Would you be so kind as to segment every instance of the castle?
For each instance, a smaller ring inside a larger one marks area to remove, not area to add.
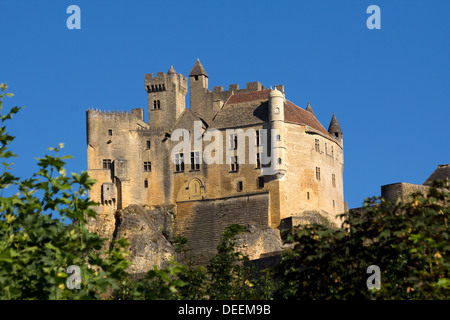
[[[310,105],[303,109],[286,99],[283,84],[268,89],[258,82],[250,82],[241,90],[237,84],[230,85],[227,91],[221,85],[208,89],[208,75],[198,59],[187,78],[178,72],[171,66],[167,73],[145,74],[145,89],[148,95],[148,122],[144,121],[144,111],[141,107],[130,111],[104,112],[92,109],[86,111],[88,172],[97,181],[88,196],[98,204],[99,223],[113,224],[115,211],[134,204],[150,207],[171,206],[175,212],[173,224],[175,233],[185,236],[193,248],[200,252],[206,252],[215,246],[225,227],[233,223],[250,224],[264,228],[279,228],[283,221],[288,220],[293,224],[305,222],[304,212],[315,212],[332,223],[339,224],[334,216],[347,210],[343,195],[343,134],[334,113],[327,131],[318,121]],[[180,140],[189,142],[191,151],[173,152]],[[208,152],[219,162],[207,163],[201,157]],[[246,159],[255,159],[244,163],[237,156],[239,149]],[[189,85],[190,109],[186,108],[185,101]],[[276,172],[263,170],[276,162]],[[264,152],[271,156],[269,163],[262,161]],[[247,132],[243,139],[231,130]],[[207,140],[216,142],[213,149],[210,144],[200,143]]]

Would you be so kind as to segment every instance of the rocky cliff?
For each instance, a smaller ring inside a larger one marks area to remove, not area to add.
[[[129,241],[130,245],[127,249],[130,255],[129,258],[132,263],[129,268],[129,272],[135,274],[140,274],[146,272],[156,266],[163,269],[172,259],[177,260],[177,256],[173,242],[174,237],[173,230],[173,223],[175,216],[173,208],[159,206],[147,209],[142,206],[132,205],[124,209],[118,210],[115,214],[105,215],[106,214],[98,215],[97,219],[90,219],[88,226],[90,230],[98,233],[104,238],[106,238],[105,246],[110,246],[114,240],[125,238]],[[260,258],[268,254],[282,251],[283,247],[279,231],[269,227],[262,229],[253,225],[246,225],[247,232],[239,235],[236,239],[237,249],[248,256],[251,260]]]

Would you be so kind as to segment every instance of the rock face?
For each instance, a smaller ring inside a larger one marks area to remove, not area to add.
[[[250,260],[259,259],[265,255],[273,253],[282,251],[284,248],[281,239],[279,230],[270,227],[264,228],[260,228],[253,225],[246,225],[247,232],[238,235],[235,240],[237,244],[236,249],[248,256]]]
[[[128,272],[135,274],[141,274],[150,270],[155,266],[164,269],[172,259],[177,260],[175,248],[171,241],[173,240],[173,225],[174,213],[171,208],[158,206],[151,209],[147,209],[138,205],[131,205],[126,208],[118,211],[114,214],[101,214],[95,219],[90,220],[88,226],[90,230],[98,233],[101,237],[106,238],[105,247],[111,246],[112,242],[121,238],[126,238],[130,244],[127,248],[131,262]],[[236,237],[236,248],[252,260],[261,258],[271,253],[276,253],[284,250],[279,230],[268,227],[262,228],[252,225],[246,225],[247,232],[240,234]]]
[[[113,235],[113,239],[125,238],[129,241],[130,245],[127,249],[130,253],[129,257],[132,263],[128,271],[131,273],[144,273],[156,266],[160,268],[167,266],[171,259],[174,258],[175,251],[170,241],[172,237],[172,213],[161,207],[157,207],[151,210],[145,210],[142,206],[132,205],[122,210],[118,210],[116,214],[116,226]]]

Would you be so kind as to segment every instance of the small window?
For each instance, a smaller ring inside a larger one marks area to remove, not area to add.
[[[195,75],[194,77],[195,81],[198,81],[198,75]]]
[[[262,145],[262,129],[258,130],[256,130],[256,145],[258,146]]]
[[[112,165],[111,159],[103,159],[103,169],[111,169]]]
[[[332,145],[331,148],[331,156],[334,156],[334,150]]]
[[[155,100],[153,102],[154,108],[156,111],[157,107],[157,101]]]
[[[111,136],[112,136],[112,131],[110,128],[108,131],[108,135]]]
[[[320,152],[320,150],[319,139],[315,139],[315,150],[316,152]]]
[[[178,153],[176,154],[175,155],[175,171],[178,172],[184,172],[185,167],[184,166],[184,157],[183,153]]]
[[[151,91],[150,86],[147,85],[146,88],[147,88],[147,92],[150,92]]]
[[[335,187],[336,187],[336,179],[335,174],[332,174],[332,186]]]
[[[316,167],[316,179],[320,181],[320,167]]]
[[[257,181],[257,185],[258,189],[260,189],[264,188],[264,177],[260,176],[262,177],[258,177]]]
[[[160,100],[157,100],[157,108],[159,111],[160,107]]]
[[[193,152],[191,152],[191,170],[199,170],[200,168],[200,153],[197,151]]]
[[[279,158],[278,157],[277,162],[280,166],[282,164],[282,160],[283,159]]]
[[[231,158],[231,171],[235,172],[239,171],[238,157],[236,156],[232,157]]]
[[[243,182],[241,181],[240,180],[237,184],[237,191],[240,192],[243,190]]]
[[[325,154],[327,155],[328,154],[327,151],[327,143],[325,143]]]
[[[144,188],[148,188],[148,179],[145,179],[144,182]]]
[[[151,86],[151,91],[154,92],[155,90],[154,85]]]
[[[281,141],[281,137],[278,133],[276,136],[276,140],[279,141]]]
[[[335,135],[336,138],[339,138],[339,133],[336,132]]]
[[[307,197],[308,201],[310,198],[310,194],[311,193],[307,192]]]
[[[256,168],[261,168],[261,153],[257,153],[256,156]]]
[[[151,162],[144,162],[144,172],[151,172]]]
[[[150,149],[151,145],[151,141],[149,140],[147,140],[146,143],[146,148],[149,149]]]

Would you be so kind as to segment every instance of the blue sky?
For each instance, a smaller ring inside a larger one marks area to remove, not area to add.
[[[8,1],[0,0],[0,82],[7,82],[15,97],[6,101],[7,105],[19,105],[24,107],[9,125],[9,132],[17,137],[11,147],[20,157],[14,160],[16,175],[27,177],[36,170],[36,157],[44,155],[49,147],[65,143],[64,153],[75,156],[68,164],[68,171],[78,172],[87,169],[85,110],[91,108],[122,110],[138,107],[146,108],[144,73],[167,72],[171,64],[180,73],[188,75],[196,59],[200,59],[208,74],[210,87],[238,83],[243,88],[247,82],[260,81],[265,87],[284,84],[287,99],[304,108],[310,102],[319,121],[327,128],[334,111],[344,133],[344,196],[350,208],[360,206],[366,196],[379,195],[381,185],[397,182],[423,183],[438,164],[450,163],[450,36],[450,1],[401,0],[265,1],[107,1],[78,0]],[[81,7],[81,30],[70,30],[66,28],[67,8],[71,3]],[[381,30],[370,30],[366,27],[367,7],[374,4],[381,8]]]

